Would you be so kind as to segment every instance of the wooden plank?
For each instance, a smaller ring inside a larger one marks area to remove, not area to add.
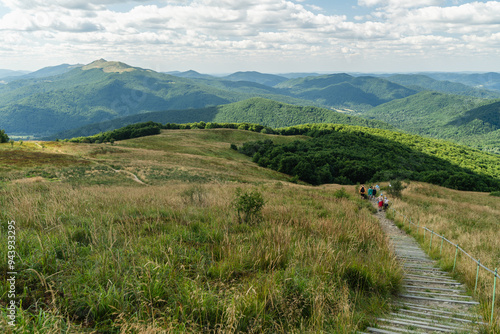
[[[437,302],[442,302],[455,303],[462,304],[475,305],[479,305],[479,303],[475,301],[464,301],[454,300],[442,299],[419,296],[409,295],[403,294],[398,295],[403,298],[418,299],[423,300],[427,300]]]

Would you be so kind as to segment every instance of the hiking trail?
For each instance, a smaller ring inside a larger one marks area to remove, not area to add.
[[[377,211],[376,217],[379,219],[381,226],[388,237],[397,259],[404,271],[403,290],[393,303],[397,310],[377,319],[377,327],[368,327],[364,333],[380,333],[384,334],[403,333],[469,333],[478,332],[482,324],[486,325],[478,314],[478,302],[468,295],[464,286],[453,278],[446,272],[437,267],[437,261],[430,259],[413,237],[401,230],[390,220],[386,218],[384,211]]]

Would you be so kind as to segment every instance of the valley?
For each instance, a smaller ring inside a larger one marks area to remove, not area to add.
[[[161,73],[101,59],[86,65],[63,65],[31,73],[18,73],[0,85],[0,127],[3,131],[0,147],[0,231],[7,231],[9,222],[16,221],[16,295],[23,303],[16,309],[17,331],[7,326],[6,307],[1,306],[0,327],[10,333],[24,332],[109,333],[245,333],[310,332],[350,333],[377,327],[378,319],[400,310],[394,299],[404,291],[404,273],[370,202],[359,198],[359,184],[378,184],[390,199],[391,207],[450,237],[491,267],[497,267],[498,212],[500,181],[499,95],[491,78],[487,89],[466,85],[464,77],[455,77],[456,81],[441,81],[437,76],[415,75],[286,74],[272,75],[255,72],[239,72],[222,77],[190,72]],[[476,298],[480,303],[477,311],[485,320],[493,306],[495,316],[491,326],[481,328],[482,332],[497,332],[499,308],[491,303],[492,281],[483,274]],[[452,278],[473,286],[474,268],[462,260]],[[441,259],[432,247],[430,253],[444,270],[450,271],[450,248]],[[401,180],[404,186],[401,195],[393,193],[390,185]],[[10,288],[7,283],[0,285],[0,295],[5,296]],[[7,282],[8,263],[2,264],[3,282]],[[388,211],[386,217],[406,226]],[[0,256],[8,257],[7,249],[0,248]],[[416,239],[426,247],[426,241],[417,234]]]
[[[439,73],[370,75],[338,73],[332,74],[294,73],[277,75],[251,71],[222,76],[205,75],[194,71],[161,73],[113,61],[101,59],[86,65],[60,65],[27,74],[6,78],[0,88],[0,125],[13,137],[59,139],[91,135],[139,122],[152,121],[163,123],[220,122],[240,122],[257,123],[274,128],[309,123],[333,123],[359,125],[388,129],[393,128],[419,135],[447,140],[497,154],[500,141],[498,120],[500,113],[498,105],[497,75],[457,75]]]

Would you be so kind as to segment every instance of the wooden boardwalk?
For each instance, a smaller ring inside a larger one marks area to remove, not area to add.
[[[464,286],[452,278],[450,274],[437,268],[436,261],[429,258],[412,236],[408,235],[395,226],[393,222],[385,218],[384,211],[377,214],[383,228],[389,237],[396,256],[404,271],[404,290],[398,297],[395,303],[395,311],[382,318],[378,318],[377,325],[366,328],[365,333],[382,333],[386,334],[401,333],[477,333],[482,325],[486,325],[478,314],[478,303],[471,296],[467,294]]]

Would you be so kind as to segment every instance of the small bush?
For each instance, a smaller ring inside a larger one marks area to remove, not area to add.
[[[388,189],[389,194],[390,194],[395,197],[400,198],[402,195],[402,191],[406,188],[400,180],[393,180],[395,181],[391,181],[390,186]]]
[[[345,188],[343,186],[342,188],[334,192],[334,197],[339,199],[344,198],[350,198],[350,197]]]
[[[238,149],[236,144],[232,143],[231,142],[230,147],[231,149],[237,151]]]
[[[493,191],[495,192],[491,192],[490,195],[491,196],[493,196],[500,197],[500,191]]]
[[[237,212],[238,223],[246,222],[244,223],[259,223],[262,219],[262,214],[261,210],[265,203],[262,194],[256,190],[243,192],[239,187],[236,191],[235,198],[233,204]]]

